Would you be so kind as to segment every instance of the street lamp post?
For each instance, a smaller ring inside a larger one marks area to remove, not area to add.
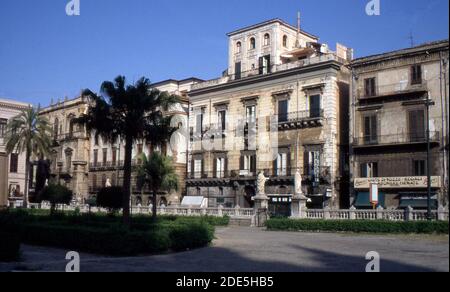
[[[427,138],[427,168],[426,166],[427,172],[427,210],[428,208],[427,216],[429,221],[433,220],[432,216],[431,195],[431,191],[432,187],[431,182],[431,159],[430,130],[430,107],[435,105],[435,101],[434,103],[430,98],[430,94],[427,94],[427,100],[425,101],[426,111],[426,119],[427,129],[426,134]]]

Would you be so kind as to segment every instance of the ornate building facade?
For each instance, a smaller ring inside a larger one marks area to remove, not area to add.
[[[48,119],[52,129],[52,149],[50,157],[48,157],[50,161],[51,181],[62,184],[72,190],[74,193],[76,200],[81,202],[88,197],[89,192],[88,185],[90,139],[85,127],[74,122],[78,118],[87,113],[88,107],[88,100],[81,96],[71,100],[67,99],[53,103],[48,107],[41,109],[40,115]],[[37,163],[33,169],[33,173],[36,173]]]
[[[310,207],[339,206],[341,199],[346,193],[345,174],[348,169],[346,157],[348,153],[348,110],[350,71],[344,66],[352,57],[352,50],[338,44],[336,52],[331,51],[327,45],[319,43],[317,37],[296,28],[279,19],[275,19],[229,33],[229,68],[223,77],[194,85],[190,93],[190,142],[187,186],[189,195],[208,198],[209,206],[250,207],[256,194],[256,176],[261,172],[269,178],[266,190],[270,199],[271,212],[289,214],[291,200],[294,193],[294,176],[298,170],[303,177],[303,192],[308,196]]]
[[[94,196],[102,188],[110,184],[113,186],[121,186],[123,182],[123,169],[125,148],[123,143],[119,142],[113,145],[104,141],[100,138],[96,139],[93,132],[90,140],[89,181],[89,195]],[[173,159],[175,169],[179,179],[180,190],[169,193],[161,193],[158,197],[158,204],[167,206],[174,204],[179,204],[186,192],[185,185],[188,140],[186,135],[181,132],[174,133],[170,144],[163,147],[148,144],[144,141],[138,141],[133,148],[133,167],[138,165],[140,155],[144,154],[148,156],[154,151],[159,151],[167,155]],[[168,114],[174,115],[174,122],[176,121],[181,128],[187,128],[188,116],[188,106],[189,104],[187,95],[192,85],[202,81],[196,78],[190,78],[183,80],[168,80],[153,84],[153,87],[163,92],[168,92],[171,94],[175,94],[181,97],[180,103],[174,106],[169,110]],[[151,195],[150,190],[139,190],[137,187],[135,172],[132,175],[132,205],[148,205],[151,201]]]
[[[7,125],[10,120],[20,114],[21,111],[29,107],[29,104],[4,99],[0,99],[0,208],[9,205],[9,201],[19,200],[23,200],[23,194],[25,187],[25,171],[26,159],[24,153],[14,153],[7,155],[5,147],[6,142],[5,139],[7,131]]]
[[[351,65],[353,72],[350,134],[352,138],[351,157],[351,171],[352,193],[350,203],[359,208],[370,208],[369,195],[369,183],[377,183],[380,189],[380,205],[386,208],[406,208],[410,206],[416,209],[427,208],[427,169],[430,168],[432,179],[433,208],[448,205],[448,110],[449,106],[448,93],[449,88],[448,75],[449,42],[445,40],[406,49],[358,59],[354,60]],[[430,127],[431,164],[427,166],[427,120]],[[426,101],[428,97],[432,103],[427,119]]]

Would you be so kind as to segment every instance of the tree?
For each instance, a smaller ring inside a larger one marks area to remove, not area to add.
[[[120,187],[108,187],[102,189],[98,192],[96,202],[97,206],[105,208],[109,210],[111,214],[113,214],[118,211],[122,207],[123,197],[123,189]]]
[[[32,107],[24,110],[17,116],[10,120],[7,126],[6,145],[6,150],[9,156],[12,153],[26,153],[25,179],[24,202],[24,207],[27,208],[29,199],[29,180],[31,160],[30,160],[32,155],[42,158],[48,154],[51,146],[51,139],[49,134],[51,130],[48,121],[46,119],[39,115],[39,110]]]
[[[52,184],[46,187],[45,187],[41,194],[42,201],[46,201],[50,202],[51,206],[51,215],[54,215],[56,208],[57,204],[62,204],[69,205],[72,200],[73,196],[73,192],[69,189],[67,187],[60,185]]]
[[[153,220],[156,221],[157,215],[157,196],[158,192],[163,191],[169,192],[173,190],[177,191],[179,187],[178,181],[178,177],[173,166],[172,159],[155,152],[148,158],[144,155],[142,155],[142,163],[139,167],[137,173],[138,187],[141,189],[147,186],[151,191],[153,195],[153,208],[152,212]]]
[[[125,142],[124,177],[123,190],[124,188],[123,205],[123,220],[126,225],[130,225],[130,204],[131,188],[132,154],[133,146],[135,142],[144,140],[153,145],[161,145],[169,140],[171,135],[177,130],[170,126],[171,116],[166,114],[170,107],[176,104],[179,100],[178,96],[162,92],[152,87],[150,82],[147,78],[142,78],[133,85],[126,85],[126,80],[124,76],[119,76],[112,82],[104,82],[101,87],[100,94],[98,95],[89,90],[84,90],[83,95],[90,98],[91,105],[88,114],[77,121],[86,124],[88,132],[94,131],[96,136],[100,136],[105,140],[111,143],[114,143],[120,140]]]

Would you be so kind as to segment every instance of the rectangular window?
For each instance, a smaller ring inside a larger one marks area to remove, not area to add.
[[[218,112],[218,124],[220,128],[221,131],[225,131],[226,129],[226,111],[224,110],[222,110]]]
[[[113,147],[115,148],[112,148],[112,163],[114,167],[117,163],[117,148]]]
[[[279,100],[278,103],[278,120],[280,123],[287,122],[288,120],[288,100]]]
[[[15,153],[12,153],[10,156],[10,172],[13,173],[18,173],[18,167],[19,155]]]
[[[410,142],[421,142],[425,141],[426,137],[425,122],[425,114],[424,110],[414,110],[409,112],[409,126],[410,138]]]
[[[426,176],[427,174],[426,165],[426,161],[424,160],[418,160],[414,161],[414,176]]]
[[[321,116],[321,96],[319,95],[312,95],[314,96],[310,96],[310,117],[313,118],[317,118]]]
[[[197,160],[194,160],[194,178],[198,179],[202,178],[203,164],[203,160],[199,159],[195,159]]]
[[[256,121],[256,106],[254,105],[250,106],[247,106],[246,109],[246,115],[247,123],[255,123]]]
[[[364,80],[365,92],[365,96],[368,97],[372,97],[376,95],[376,79],[374,78],[369,78]]]
[[[256,174],[256,154],[251,154],[253,155],[243,155],[241,158],[241,175],[243,175],[248,176],[246,175],[252,176]]]
[[[102,156],[103,165],[106,165],[107,163],[107,149],[105,149],[107,148],[103,149],[103,158]]]
[[[93,163],[94,167],[98,166],[98,150],[94,150],[93,153]]]
[[[7,128],[7,120],[5,119],[0,119],[0,138],[4,138],[6,136]]]
[[[305,168],[305,174],[309,176],[311,176],[311,180],[314,182],[319,182],[320,180],[321,157],[321,152],[319,151],[306,151],[305,154],[304,162]]]
[[[369,116],[365,116],[364,119],[364,141],[365,145],[369,145],[378,144],[378,122],[377,115],[371,115]]]
[[[223,178],[225,177],[226,165],[226,159],[224,158],[216,158],[216,172],[215,177],[218,178]]]
[[[422,84],[422,69],[421,65],[413,65],[411,68],[411,84],[414,85]]]
[[[203,133],[203,114],[198,114],[196,117],[196,134],[200,135],[201,134]]]
[[[280,153],[279,155],[278,153],[277,164],[277,175],[280,176],[287,176],[288,168],[288,154],[286,153]]]
[[[370,162],[368,163],[361,163],[360,168],[360,174],[361,178],[374,178],[378,177],[378,163],[374,162]]]

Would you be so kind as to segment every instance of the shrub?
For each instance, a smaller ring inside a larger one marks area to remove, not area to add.
[[[73,194],[71,190],[64,186],[60,185],[50,185],[46,187],[45,187],[43,191],[42,192],[41,197],[43,201],[49,201],[51,205],[51,213],[53,214],[56,209],[56,205],[59,204],[64,204],[69,205],[73,197]]]
[[[347,221],[325,220],[304,220],[282,219],[271,219],[266,222],[267,230],[274,230],[299,231],[315,231],[338,232],[372,233],[397,233],[410,234],[414,233],[423,234],[430,234],[434,233],[439,234],[449,234],[449,222],[402,222],[380,221]]]
[[[202,223],[192,223],[190,224],[181,224],[177,226],[173,226],[170,232],[171,248],[176,251],[183,251],[206,246],[213,240],[213,235],[214,231],[212,227],[206,224]]]
[[[96,202],[97,206],[102,207],[107,209],[112,213],[116,212],[122,208],[123,204],[123,189],[120,187],[108,187],[100,190],[97,196]]]

